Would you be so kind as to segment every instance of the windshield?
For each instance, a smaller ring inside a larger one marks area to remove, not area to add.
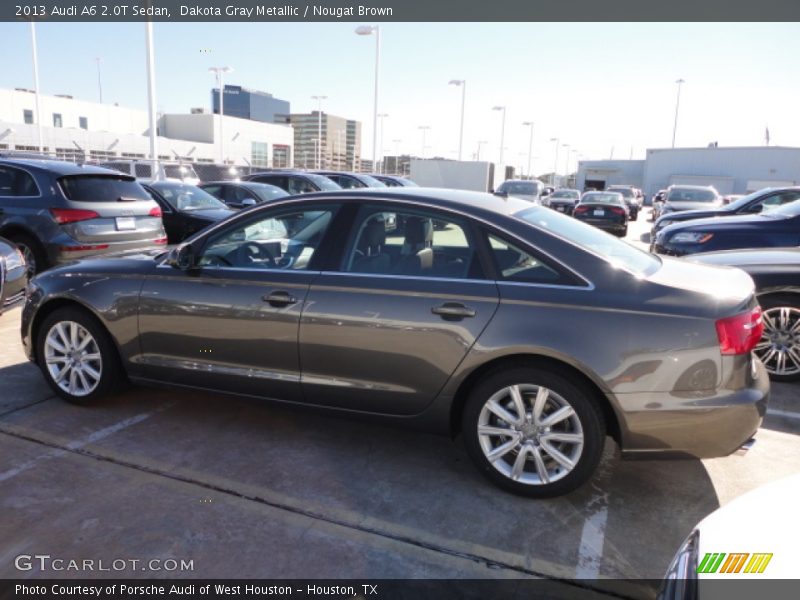
[[[385,183],[369,175],[362,174],[358,176],[363,183],[372,188],[377,187],[387,187]]]
[[[610,193],[586,193],[581,200],[581,203],[590,203],[588,202],[598,203],[619,204],[623,203],[623,197],[618,193]]]
[[[286,191],[276,186],[267,184],[254,183],[250,184],[250,188],[258,197],[262,201],[269,201],[284,197],[289,195]]]
[[[667,197],[667,202],[704,202],[709,203],[713,202],[718,198],[715,192],[709,189],[698,189],[676,188],[669,191]]]
[[[320,190],[329,191],[339,190],[343,188],[327,177],[325,176],[312,173],[305,173],[304,176],[314,183]]]
[[[580,197],[580,193],[576,190],[559,190],[550,195],[551,198],[562,198],[577,199]]]
[[[516,213],[515,216],[541,229],[566,239],[584,249],[599,255],[612,264],[624,268],[637,275],[647,275],[655,271],[662,264],[657,257],[592,226],[554,211],[533,207]]]
[[[130,178],[105,175],[79,175],[62,177],[60,181],[66,197],[71,200],[85,202],[115,202],[121,200],[145,200],[152,201],[146,190],[137,182]]]
[[[796,200],[770,209],[761,214],[762,216],[774,218],[788,218],[800,216],[800,200]]]
[[[216,198],[198,187],[186,184],[157,183],[150,186],[156,191],[174,208],[179,211],[190,211],[208,209],[218,209],[227,208],[226,205]]]
[[[505,181],[498,189],[499,192],[504,192],[511,195],[517,194],[522,195],[537,196],[540,192],[540,186],[537,182],[521,181]]]

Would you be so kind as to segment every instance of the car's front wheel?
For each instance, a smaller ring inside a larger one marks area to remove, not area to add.
[[[792,294],[772,294],[759,298],[762,309],[764,328],[761,340],[754,350],[759,359],[763,362],[771,378],[777,381],[791,381],[800,380],[800,297]]]
[[[521,366],[497,371],[482,380],[472,391],[465,406],[462,425],[467,451],[479,470],[497,486],[523,496],[542,498],[561,495],[576,489],[590,478],[601,457],[605,435],[603,416],[589,391],[559,373],[539,368]]]
[[[88,312],[78,308],[67,307],[56,310],[46,317],[40,327],[37,340],[37,359],[43,375],[54,392],[69,402],[80,404],[87,404],[115,391],[124,376],[113,341],[99,322]]]

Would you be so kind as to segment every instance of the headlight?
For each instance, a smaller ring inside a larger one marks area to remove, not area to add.
[[[695,529],[687,538],[676,553],[665,574],[658,596],[659,600],[688,599],[697,599],[697,568],[699,544],[699,532]]]
[[[713,233],[697,232],[682,232],[674,235],[670,238],[670,242],[675,243],[705,243],[713,237]]]
[[[17,268],[25,266],[25,262],[24,257],[21,251],[16,247],[14,252],[6,258],[6,267],[9,271]]]

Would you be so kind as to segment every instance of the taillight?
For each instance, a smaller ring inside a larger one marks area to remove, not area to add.
[[[590,209],[586,206],[580,206],[580,205],[576,207],[575,208],[573,212],[576,214],[581,214],[586,212]]]
[[[91,210],[77,209],[71,209],[51,208],[50,211],[57,223],[61,224],[65,224],[97,218],[100,216],[97,212]]]
[[[763,332],[762,312],[760,307],[756,307],[750,311],[716,321],[716,328],[719,340],[721,355],[736,355],[749,353],[758,344]]]
[[[148,215],[152,217],[162,217],[162,209],[158,206],[156,206],[149,211]]]
[[[163,238],[158,238],[154,240],[154,243],[160,245],[165,245],[169,242],[168,241],[167,237],[161,237]]]
[[[618,215],[624,215],[625,213],[625,209],[619,207],[615,207],[613,206],[608,208],[614,213]]]

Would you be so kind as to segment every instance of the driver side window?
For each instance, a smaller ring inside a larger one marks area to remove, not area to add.
[[[270,211],[243,223],[238,223],[222,231],[212,238],[202,252],[197,263],[199,267],[208,268],[258,270],[270,269],[291,270],[306,270],[333,219],[336,209],[330,206],[322,208],[285,209],[278,211]]]

